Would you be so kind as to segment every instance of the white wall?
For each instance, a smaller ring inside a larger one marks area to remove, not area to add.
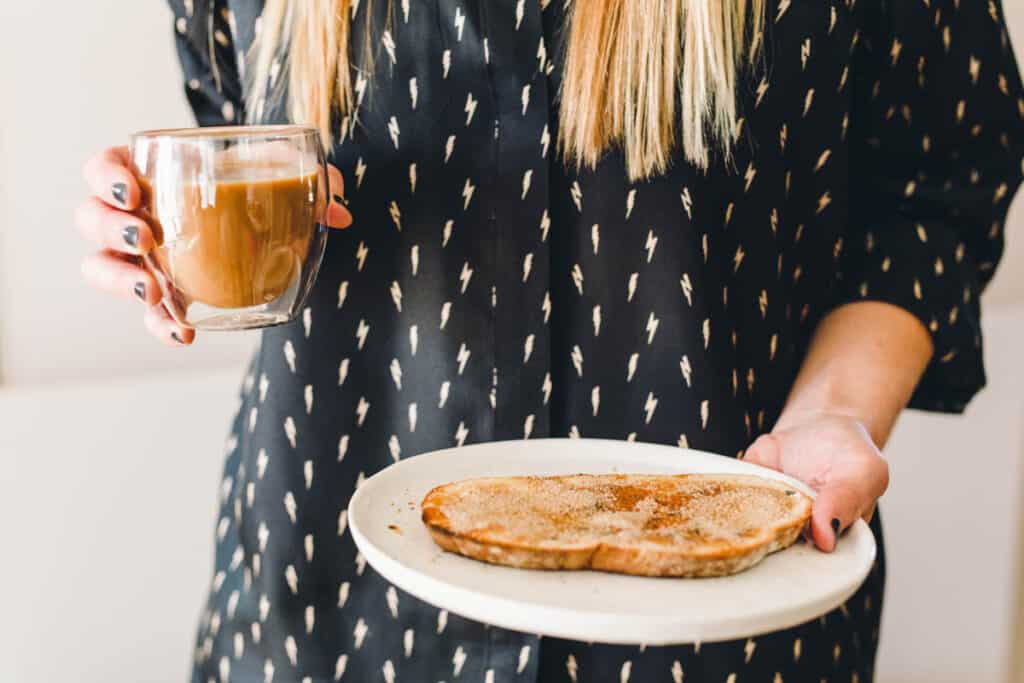
[[[73,226],[73,209],[87,193],[79,168],[87,157],[105,147],[125,143],[130,132],[146,128],[193,125],[182,91],[180,73],[172,43],[172,18],[164,0],[61,0],[46,2],[4,0],[0,2],[0,191],[0,381],[17,385],[116,376],[171,369],[224,367],[249,351],[250,334],[207,334],[196,348],[171,352],[144,333],[139,301],[119,300],[86,289],[81,282],[78,263],[88,249]]]

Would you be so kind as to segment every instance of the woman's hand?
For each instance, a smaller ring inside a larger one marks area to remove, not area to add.
[[[863,424],[855,419],[844,415],[822,413],[762,435],[747,450],[743,459],[784,473],[806,483],[818,493],[813,505],[810,526],[810,535],[817,547],[829,553],[834,549],[838,533],[861,517],[868,521],[874,513],[876,502],[886,490],[889,482],[889,468]]]
[[[174,321],[161,304],[161,293],[154,277],[142,266],[140,257],[157,246],[153,231],[140,212],[141,191],[133,173],[127,146],[106,149],[85,163],[83,174],[92,194],[76,210],[75,221],[82,235],[100,249],[84,258],[81,266],[83,277],[88,284],[102,291],[127,298],[136,298],[145,305],[144,321],[148,331],[160,341],[171,346],[189,345],[194,341],[195,331]],[[331,198],[327,212],[327,225],[343,229],[352,223],[352,217],[341,202],[344,195],[342,174],[334,166],[328,166]]]

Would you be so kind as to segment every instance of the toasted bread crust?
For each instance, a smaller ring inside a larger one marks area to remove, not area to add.
[[[422,518],[436,544],[445,550],[485,562],[521,568],[554,570],[589,569],[644,576],[704,577],[729,575],[750,568],[770,553],[790,546],[797,538],[810,516],[810,499],[782,483],[757,477],[730,475],[577,475],[569,477],[518,477],[472,480],[443,485],[429,492],[422,503]],[[521,504],[539,486],[547,493],[563,492],[542,502],[539,516],[536,510],[527,511],[528,521],[524,523],[522,509],[502,511],[503,503],[513,500]],[[595,508],[592,497],[585,497],[584,505],[562,504],[561,499],[580,495],[579,491],[598,492],[601,498]],[[631,524],[616,526],[613,533],[587,527],[589,523],[611,519],[615,524],[624,519]],[[693,525],[714,527],[714,533],[691,531]],[[472,523],[467,523],[466,506],[472,506]],[[752,514],[760,521],[755,528],[748,526]],[[673,515],[677,512],[699,513],[697,517]],[[563,528],[556,538],[544,536]],[[642,511],[658,506],[655,512],[645,515]],[[713,514],[700,516],[701,510],[713,510]],[[731,522],[744,527],[730,529]],[[772,508],[763,515],[760,507]]]

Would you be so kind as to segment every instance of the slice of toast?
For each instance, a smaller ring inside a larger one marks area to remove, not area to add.
[[[490,563],[530,569],[590,569],[645,576],[705,577],[729,575],[750,568],[768,554],[792,545],[811,515],[811,498],[783,482],[755,476],[726,474],[640,475],[575,475],[570,476],[481,478],[450,483],[432,489],[422,501],[422,518],[436,543],[445,550]]]

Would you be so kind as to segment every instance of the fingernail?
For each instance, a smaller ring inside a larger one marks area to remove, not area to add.
[[[143,301],[147,300],[146,299],[146,287],[144,283],[139,282],[135,285],[134,290],[136,297]]]
[[[333,197],[334,202],[339,204],[342,205],[346,205],[347,203],[344,197],[341,196],[337,194],[334,194]]]
[[[138,247],[139,237],[139,230],[137,226],[127,226],[122,231],[122,236],[125,243],[134,248]]]
[[[838,535],[840,527],[840,520],[837,518],[833,518],[831,521],[831,527],[834,533],[834,534]]]
[[[126,204],[127,192],[127,185],[124,183],[114,183],[111,191],[114,199],[123,206]]]
[[[183,344],[185,343],[182,339],[177,333],[176,331],[172,331],[170,336],[173,340],[179,344]]]

